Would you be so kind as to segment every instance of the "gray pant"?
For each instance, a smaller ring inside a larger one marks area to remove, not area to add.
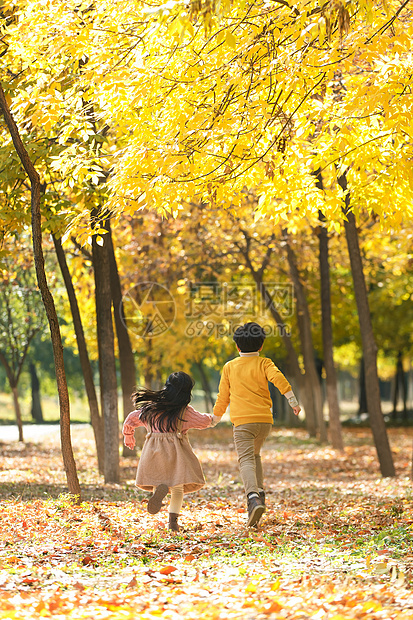
[[[259,488],[263,489],[263,472],[260,452],[265,440],[271,431],[272,423],[249,423],[234,427],[233,432],[235,445],[238,456],[241,477],[244,485],[246,495],[252,492],[258,492]]]

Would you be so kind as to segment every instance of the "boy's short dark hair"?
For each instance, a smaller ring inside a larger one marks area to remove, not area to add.
[[[233,339],[241,352],[255,352],[260,350],[264,342],[266,336],[263,328],[258,324],[254,322],[249,322],[237,328],[234,333]]]

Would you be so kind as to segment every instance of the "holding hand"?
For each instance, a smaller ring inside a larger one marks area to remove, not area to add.
[[[298,404],[297,406],[293,407],[293,411],[296,416],[298,416],[301,410],[301,408]]]
[[[132,449],[135,447],[135,440],[134,435],[125,435],[124,438],[124,444],[127,448]]]

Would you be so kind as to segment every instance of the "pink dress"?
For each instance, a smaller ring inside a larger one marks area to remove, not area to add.
[[[201,465],[193,451],[188,439],[187,433],[188,429],[204,429],[210,427],[213,419],[212,415],[198,412],[192,406],[188,405],[183,414],[184,419],[177,431],[173,432],[161,432],[147,428],[147,434],[142,450],[138,466],[135,485],[139,488],[150,491],[160,484],[165,484],[169,487],[183,485],[184,493],[194,492],[206,485]],[[145,426],[140,419],[140,409],[130,413],[123,424],[123,435],[133,435],[135,428]]]

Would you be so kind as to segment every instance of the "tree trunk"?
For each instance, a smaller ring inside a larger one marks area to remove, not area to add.
[[[14,408],[15,410],[16,420],[17,428],[18,426],[19,441],[23,442],[23,430],[21,416],[21,412],[18,397],[18,393],[17,389],[18,383],[18,378],[9,363],[5,355],[0,350],[0,361],[4,367],[11,391],[12,391]]]
[[[287,258],[290,270],[291,277],[294,284],[297,307],[297,319],[304,361],[305,373],[309,380],[308,388],[312,391],[319,437],[321,442],[327,442],[327,432],[323,414],[323,403],[320,380],[317,371],[315,361],[315,355],[311,330],[311,323],[308,305],[304,290],[299,274],[295,255],[291,247],[288,235],[284,232],[284,237],[286,241]]]
[[[108,247],[108,235],[104,234],[99,240],[103,245],[97,244],[96,235],[92,236],[92,252],[95,282],[95,295],[97,326],[97,335],[99,358],[101,405],[104,423],[104,452],[105,456],[104,469],[105,483],[119,483],[119,429],[116,366],[114,348],[114,336],[112,318],[112,300],[110,286],[110,269]],[[104,227],[104,222],[100,222],[100,227]]]
[[[110,271],[110,284],[119,354],[120,373],[123,404],[123,419],[125,420],[128,415],[133,409],[131,401],[131,396],[136,387],[136,374],[135,361],[127,327],[123,303],[121,286],[112,237],[110,223],[108,219],[107,224],[108,233],[107,235]],[[136,455],[136,450],[131,450],[123,445],[123,456],[130,457]]]
[[[399,364],[399,357],[397,360],[396,371],[394,379],[394,383],[393,404],[393,409],[391,414],[393,422],[394,421],[396,421],[397,417],[397,408],[399,397],[399,385],[400,381]]]
[[[48,287],[45,270],[42,243],[40,200],[41,187],[40,178],[31,161],[22,141],[16,125],[7,104],[3,89],[0,84],[0,105],[17,153],[29,177],[31,185],[31,211],[33,246],[37,280],[48,320],[51,334],[60,407],[61,448],[68,485],[69,493],[74,496],[76,502],[80,502],[80,488],[72,448],[70,430],[70,405],[65,372],[61,334],[53,298]]]
[[[333,336],[331,314],[331,303],[330,280],[329,259],[328,236],[326,228],[321,225],[319,229],[319,255],[320,277],[320,288],[322,323],[323,352],[324,356],[324,366],[326,373],[326,383],[327,399],[329,411],[329,434],[331,443],[334,449],[342,451],[344,450],[338,398],[337,379],[333,355]],[[325,220],[324,216],[320,213],[320,221]]]
[[[43,423],[43,415],[40,396],[40,384],[34,363],[30,362],[29,366],[29,370],[31,379],[31,388],[32,400],[31,413],[32,419],[38,423]]]
[[[151,338],[146,338],[145,341],[146,346],[146,350],[144,366],[144,384],[147,389],[154,389],[154,375],[153,370],[152,347],[152,342]]]
[[[362,413],[368,413],[367,402],[366,390],[365,369],[364,358],[362,357],[360,361],[359,382],[359,405],[358,416],[361,416]]]
[[[12,389],[13,401],[15,411],[17,427],[18,427],[19,442],[24,442],[23,435],[23,429],[21,413],[20,405],[18,395],[18,389],[16,385],[12,385],[11,388]]]
[[[355,296],[357,305],[362,343],[364,361],[367,403],[370,423],[380,466],[381,473],[385,477],[395,476],[395,472],[392,455],[382,412],[377,367],[377,349],[374,337],[360,249],[354,213],[350,209],[350,196],[347,190],[347,179],[345,173],[337,179],[341,187],[346,194],[345,199],[345,214],[347,218],[344,224],[353,280]]]
[[[397,361],[395,379],[395,383],[393,399],[393,404],[392,419],[395,420],[397,419],[397,411],[398,403],[400,395],[402,395],[403,401],[403,420],[407,420],[407,385],[405,373],[403,368],[402,357],[402,353],[403,352],[399,351],[397,357]]]
[[[69,300],[80,360],[89,407],[92,428],[94,433],[97,455],[99,473],[104,473],[104,442],[103,419],[99,411],[99,407],[94,382],[93,373],[89,357],[79,308],[75,291],[69,269],[67,263],[65,253],[60,239],[53,234],[53,240],[57,257]]]
[[[210,413],[213,409],[214,404],[214,400],[212,396],[212,393],[208,378],[203,365],[202,362],[196,362],[196,365],[199,371],[203,389],[205,402],[206,412]]]
[[[406,421],[408,416],[407,413],[407,394],[408,390],[407,379],[406,374],[403,368],[402,358],[402,354],[401,352],[399,353],[400,359],[400,381],[402,389],[403,407],[403,420]]]

